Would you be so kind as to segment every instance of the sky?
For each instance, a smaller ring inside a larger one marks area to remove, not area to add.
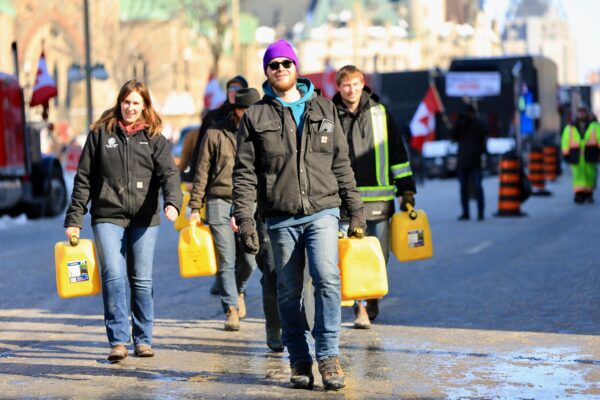
[[[560,0],[569,22],[577,43],[578,75],[580,82],[584,82],[585,78],[590,70],[600,70],[600,49],[597,47],[600,42],[600,30],[598,27],[598,22],[600,18],[600,0]],[[485,0],[485,9],[489,12],[492,17],[496,18],[502,23],[511,0]]]

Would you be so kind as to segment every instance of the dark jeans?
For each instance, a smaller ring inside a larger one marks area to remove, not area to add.
[[[460,184],[460,193],[463,216],[469,216],[469,209],[470,185],[473,186],[475,197],[477,201],[478,217],[484,217],[484,195],[482,185],[482,172],[481,168],[475,168],[459,168],[457,173]]]
[[[260,247],[259,252],[256,256],[256,262],[262,273],[261,284],[262,289],[263,309],[265,315],[266,325],[266,329],[281,329],[281,325],[277,302],[277,278],[273,253],[269,236],[264,222],[258,217],[256,222],[260,243]]]

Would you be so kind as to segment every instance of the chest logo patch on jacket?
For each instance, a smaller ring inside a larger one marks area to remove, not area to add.
[[[327,143],[328,141],[328,137],[326,136],[321,136],[321,143]]]
[[[106,145],[104,146],[107,148],[114,148],[118,147],[118,145],[115,138],[109,138]]]
[[[136,185],[138,189],[142,189],[143,187],[143,182],[139,181],[136,183]]]

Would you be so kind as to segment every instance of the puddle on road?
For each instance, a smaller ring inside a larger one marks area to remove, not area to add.
[[[468,397],[501,398],[542,398],[550,396],[556,398],[588,399],[591,391],[597,391],[600,385],[594,380],[588,381],[585,376],[589,373],[594,366],[584,367],[580,364],[589,364],[582,360],[582,355],[577,353],[578,349],[572,348],[535,348],[525,353],[510,353],[494,355],[490,355],[490,364],[477,367],[469,366],[468,372],[461,372],[459,377],[447,379],[456,387],[446,389],[446,395],[451,399]],[[458,370],[461,364],[469,364],[468,360],[464,359],[444,364],[450,370]]]

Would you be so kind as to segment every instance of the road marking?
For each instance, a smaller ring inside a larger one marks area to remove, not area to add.
[[[474,254],[478,253],[482,250],[490,246],[493,243],[490,241],[486,241],[469,249],[464,252],[467,254]]]

